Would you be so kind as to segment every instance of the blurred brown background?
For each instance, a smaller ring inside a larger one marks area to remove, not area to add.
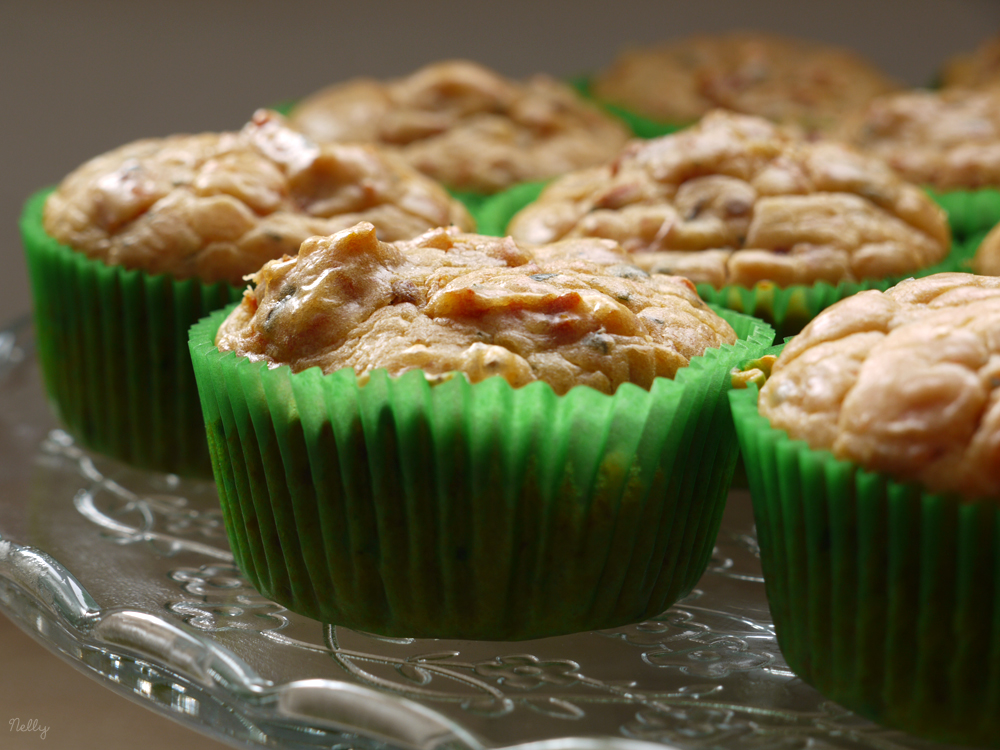
[[[621,48],[700,31],[759,28],[851,46],[906,84],[930,83],[941,61],[1000,31],[1000,0],[831,0],[825,3],[790,0],[700,0],[680,3],[661,0],[546,0],[382,2],[264,2],[260,0],[179,0],[157,3],[116,0],[0,0],[0,101],[4,102],[0,164],[0,322],[7,322],[31,309],[16,225],[21,203],[31,191],[56,182],[86,159],[139,137],[240,128],[256,107],[298,97],[338,80],[362,74],[380,77],[401,75],[435,59],[468,56],[515,78],[539,71],[567,77],[607,65]],[[184,748],[194,750],[223,746],[127,701],[57,660],[0,616],[0,748]],[[13,717],[50,725],[47,735],[7,732]]]

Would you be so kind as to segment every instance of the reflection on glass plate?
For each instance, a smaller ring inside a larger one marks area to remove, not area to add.
[[[327,625],[291,613],[254,591],[232,563],[213,484],[139,472],[82,450],[53,423],[42,394],[27,322],[0,333],[0,455],[7,500],[0,508],[0,609],[37,638],[113,688],[131,694],[199,730],[241,746],[303,748],[333,747],[474,750],[517,746],[519,750],[697,748],[941,748],[874,725],[829,702],[789,672],[777,647],[764,595],[749,500],[744,492],[733,490],[710,568],[692,594],[656,619],[619,629],[515,643],[386,638]]]

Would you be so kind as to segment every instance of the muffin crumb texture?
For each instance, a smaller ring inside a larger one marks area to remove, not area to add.
[[[514,216],[507,229],[517,239],[541,244],[569,237],[601,237],[616,240],[647,272],[676,274],[718,288],[728,285],[751,287],[764,280],[785,287],[796,284],[831,283],[902,276],[944,260],[950,249],[951,237],[945,213],[919,188],[902,180],[882,162],[834,141],[811,142],[761,118],[715,111],[687,130],[646,142],[633,142],[610,164],[569,174],[549,185],[536,200]]]
[[[837,457],[906,481],[916,480],[934,492],[953,492],[968,498],[1000,498],[1000,278],[950,273],[905,281],[885,292],[867,291],[844,300],[825,310],[785,347],[759,397],[759,410],[774,426],[818,449],[829,450]]]
[[[656,120],[671,123],[689,123],[717,108],[764,117],[775,122],[798,125],[810,132],[828,130],[844,115],[877,96],[899,88],[897,84],[871,64],[846,48],[764,33],[744,31],[715,35],[695,35],[657,46],[632,49],[620,55],[609,68],[594,78],[593,91],[597,97]]]
[[[656,376],[670,377],[707,349],[736,341],[732,328],[701,301],[690,282],[678,277],[650,276],[630,264],[614,243],[602,240],[572,240],[538,248],[511,240],[463,233],[454,228],[432,230],[413,240],[393,243],[379,242],[372,224],[363,222],[336,235],[307,239],[296,256],[268,263],[253,277],[256,284],[218,330],[216,342],[219,349],[299,371],[316,366],[328,373],[351,366],[363,382],[372,370],[384,367],[392,376],[420,368],[433,383],[461,372],[473,383],[498,374],[516,388],[541,379],[560,394],[581,383],[610,394],[627,381],[648,389]]]
[[[290,113],[290,123],[317,141],[374,142],[394,151],[415,168],[454,189],[490,194],[520,182],[542,180],[612,159],[630,136],[625,126],[576,94],[569,86],[546,75],[536,75],[522,82],[512,81],[476,63],[452,59],[427,66],[407,77],[384,82],[370,79],[357,79],[329,87],[304,99]]]
[[[294,252],[308,236],[333,233],[367,219],[377,225],[380,237],[388,241],[412,238],[431,228],[453,224],[469,230],[475,228],[469,213],[440,186],[392,156],[365,145],[318,145],[286,126],[281,115],[261,109],[240,132],[174,136],[133,142],[89,161],[67,177],[47,201],[44,216],[45,232],[60,242],[103,262],[180,278],[197,277],[207,282],[225,281],[236,286],[268,260]]]

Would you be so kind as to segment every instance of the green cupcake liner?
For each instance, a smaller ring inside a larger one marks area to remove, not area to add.
[[[731,285],[718,289],[708,284],[697,284],[697,290],[702,299],[717,306],[761,318],[775,328],[779,340],[797,333],[821,311],[835,302],[864,290],[873,289],[885,290],[906,278],[927,276],[936,273],[955,271],[970,272],[970,263],[985,234],[981,229],[955,241],[947,258],[938,264],[905,275],[882,279],[872,279],[855,282],[843,282],[837,285],[821,282],[811,285],[794,285],[782,288],[771,282],[760,282],[752,288]],[[478,210],[486,235],[503,236],[508,225],[516,213],[537,199],[547,183],[526,183],[493,196]]]
[[[196,384],[187,347],[188,327],[206,314],[240,298],[242,291],[223,283],[205,284],[193,279],[182,281],[105,264],[64,246],[46,234],[42,224],[43,207],[51,188],[32,195],[23,209],[20,226],[32,290],[37,351],[44,384],[50,404],[66,430],[85,447],[144,469],[194,476],[212,476]]]
[[[514,215],[523,208],[536,200],[550,181],[525,182],[509,188],[485,199],[478,207],[476,216],[479,234],[501,237],[505,236],[507,227]]]
[[[476,232],[484,234],[481,229],[481,212],[483,207],[490,199],[491,195],[471,191],[459,190],[445,187],[451,197],[462,203],[476,222]]]
[[[671,134],[690,126],[692,122],[678,122],[668,123],[649,118],[630,110],[598,98],[593,94],[591,77],[585,75],[573,78],[569,82],[578,93],[586,99],[598,105],[605,111],[621,120],[631,131],[634,136],[643,139],[650,139]]]
[[[516,390],[499,377],[472,385],[461,375],[432,387],[418,370],[394,379],[379,369],[363,387],[349,368],[324,376],[317,367],[298,373],[217,351],[213,340],[226,311],[209,316],[191,329],[190,344],[225,523],[235,559],[251,583],[265,596],[313,619],[390,636],[517,640],[620,625],[657,614],[690,591],[708,563],[738,452],[725,394],[730,387],[730,368],[759,355],[773,339],[773,330],[751,318],[725,313],[743,339],[696,359],[673,380],[657,379],[651,391],[624,384],[613,397],[581,386],[560,397],[540,381]]]
[[[996,499],[973,502],[936,494],[857,467],[790,438],[757,413],[757,387],[729,394],[751,489],[766,589],[779,645],[790,668],[823,695],[864,716],[888,726],[944,742],[1000,747],[1000,505]]]
[[[973,236],[987,232],[1000,222],[1000,190],[993,188],[986,188],[975,190],[938,191],[926,186],[924,191],[947,212],[953,236],[960,241],[966,241]]]

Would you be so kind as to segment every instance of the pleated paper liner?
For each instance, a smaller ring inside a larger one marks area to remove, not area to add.
[[[855,712],[880,723],[937,741],[1000,747],[1000,498],[972,502],[930,493],[836,459],[828,452],[811,450],[804,442],[792,440],[757,413],[757,387],[729,394],[751,488],[766,589],[779,645],[791,669],[825,696]]]
[[[953,236],[961,241],[966,241],[973,236],[987,232],[1000,222],[1000,190],[993,188],[986,188],[975,190],[940,191],[927,187],[924,191],[947,212]]]
[[[239,298],[242,292],[224,283],[204,284],[194,279],[182,281],[105,264],[60,244],[45,233],[42,224],[43,205],[51,189],[35,193],[27,202],[19,221],[32,289],[37,352],[47,397],[58,419],[75,439],[87,448],[145,469],[194,476],[212,476],[197,390],[187,346],[188,327],[206,314]]]
[[[296,374],[219,351],[212,343],[225,311],[207,317],[191,329],[191,348],[227,531],[237,563],[258,591],[294,611],[322,621],[390,636],[517,640],[620,625],[657,614],[690,591],[706,567],[714,542],[738,450],[726,399],[731,367],[760,355],[774,334],[756,319],[725,313],[743,339],[697,358],[673,380],[658,379],[650,392],[627,383],[612,397],[581,386],[560,397],[544,382],[513,390],[501,377],[471,385],[460,375],[432,387],[418,370],[394,379],[379,369],[362,388],[350,369],[323,376],[318,367]]]
[[[902,280],[911,276],[920,277],[947,271],[970,271],[969,264],[984,235],[982,230],[955,240],[947,258],[938,264],[905,275],[882,279],[869,279],[856,282],[842,282],[836,286],[822,281],[812,285],[794,285],[782,288],[771,282],[763,281],[751,288],[732,285],[718,289],[705,283],[696,285],[699,295],[706,301],[721,307],[761,318],[776,328],[778,340],[796,334],[821,311],[835,302],[864,290],[873,289],[885,290]],[[507,226],[516,213],[537,199],[547,183],[537,182],[523,184],[494,195],[480,208],[478,217],[481,222],[481,233],[504,237]]]

